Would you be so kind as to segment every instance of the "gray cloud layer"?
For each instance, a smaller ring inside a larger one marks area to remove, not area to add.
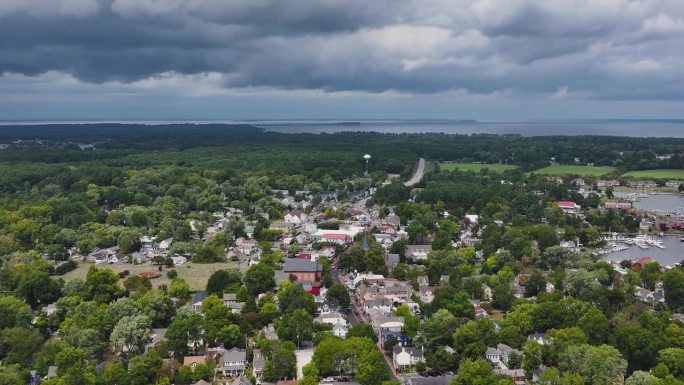
[[[169,73],[184,75],[219,73],[222,87],[236,89],[256,87],[289,90],[357,91],[373,93],[390,92],[421,94],[458,91],[473,94],[511,93],[618,100],[623,99],[683,100],[684,96],[684,2],[676,0],[268,0],[2,0],[0,10],[0,72],[35,76],[52,70],[67,73],[87,83],[119,82],[130,83]]]

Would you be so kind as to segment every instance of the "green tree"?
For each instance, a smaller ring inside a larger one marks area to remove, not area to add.
[[[152,284],[148,278],[136,275],[133,275],[126,278],[123,283],[125,289],[131,292],[144,292],[152,288]]]
[[[24,379],[24,373],[19,365],[2,365],[0,368],[0,384],[7,385],[23,385],[26,383]]]
[[[559,369],[565,371],[581,375],[588,383],[598,385],[611,385],[618,382],[622,379],[627,368],[627,362],[622,357],[617,349],[607,345],[594,346],[586,345],[575,345],[567,348],[561,355],[559,361]]]
[[[55,364],[58,368],[58,374],[62,376],[70,373],[83,371],[85,368],[85,353],[80,349],[72,347],[66,347],[57,354],[55,358]]]
[[[86,278],[84,290],[84,297],[89,300],[93,300],[100,303],[108,303],[122,295],[123,291],[118,284],[119,277],[115,273],[108,269],[98,269],[94,267],[91,267],[88,272]]]
[[[297,309],[291,313],[284,315],[280,321],[276,325],[276,330],[280,339],[293,342],[298,344],[305,341],[311,341],[313,338],[314,329],[313,318],[309,312],[303,309]]]
[[[533,372],[542,364],[542,346],[536,342],[532,340],[527,340],[523,346],[523,353],[524,357],[523,362],[523,369],[525,370],[526,378],[531,381]]]
[[[209,278],[206,289],[211,294],[221,295],[225,292],[236,292],[239,288],[241,284],[242,274],[238,269],[228,269],[224,270],[216,270]]]
[[[460,363],[458,372],[451,382],[450,385],[496,385],[498,380],[497,376],[493,372],[492,368],[488,361],[481,358],[474,360],[467,359]]]
[[[349,329],[347,334],[347,338],[356,337],[363,338],[367,338],[376,343],[378,339],[373,329],[370,325],[363,323],[359,323],[352,325]]]
[[[18,364],[22,366],[27,366],[29,362],[29,358],[39,349],[43,341],[43,339],[39,332],[23,327],[15,327],[2,330],[0,334],[0,357],[4,364]]]
[[[241,345],[242,334],[238,325],[233,324],[227,325],[221,328],[218,333],[218,340],[222,342],[222,343],[226,349],[230,349]]]
[[[275,286],[275,271],[272,267],[264,263],[259,263],[250,267],[245,274],[245,278],[244,283],[249,293],[255,296],[270,290]]]
[[[130,362],[132,367],[130,371],[132,380],[132,385],[146,385],[155,383],[158,376],[158,374],[163,362],[157,351],[153,349],[144,354],[133,357]]]
[[[666,365],[670,373],[679,378],[684,378],[684,349],[678,348],[667,348],[662,350],[658,354],[658,362]]]
[[[305,291],[302,285],[287,281],[281,283],[278,289],[278,300],[280,304],[280,309],[283,314],[287,314],[299,309],[303,309],[312,314],[314,314],[316,310],[315,300],[311,294]]]
[[[541,292],[545,290],[546,284],[546,279],[542,273],[538,269],[534,269],[532,273],[525,283],[525,296],[527,297],[536,296]]]
[[[147,316],[143,315],[137,316],[128,316],[121,318],[112,331],[110,338],[111,343],[117,351],[131,356],[143,351],[145,345],[149,340],[151,336],[151,321]]]
[[[680,269],[670,269],[663,274],[663,279],[665,295],[665,300],[670,308],[676,311],[684,307],[684,272]]]
[[[454,354],[447,352],[444,347],[438,347],[434,352],[432,351],[426,353],[426,363],[433,373],[437,373],[441,374],[452,370],[456,367],[456,359]]]
[[[350,297],[346,287],[339,283],[336,283],[329,288],[326,292],[326,300],[330,301],[333,300],[339,304],[342,309],[348,309],[351,303]]]
[[[187,355],[189,351],[189,346],[193,346],[193,350],[197,348],[197,342],[203,339],[202,321],[202,317],[192,311],[179,311],[178,314],[173,318],[166,332],[167,345],[170,351],[172,351],[176,357],[181,357]]]
[[[181,278],[175,278],[171,281],[168,292],[170,296],[180,299],[188,299],[190,292],[190,288],[187,282]]]
[[[610,322],[602,312],[595,308],[590,308],[587,313],[580,318],[577,325],[583,330],[590,343],[596,345],[604,343],[607,339],[610,332]]]
[[[655,376],[647,372],[641,371],[634,371],[630,377],[625,380],[625,385],[659,385],[663,384],[662,380]]]
[[[421,325],[419,334],[425,345],[429,349],[439,346],[451,345],[451,339],[458,326],[458,321],[454,315],[445,309],[440,309],[435,313],[425,322]]]
[[[421,323],[420,316],[416,315],[410,310],[406,304],[400,304],[395,311],[395,315],[403,317],[404,321],[404,326],[402,327],[402,331],[404,335],[410,338],[414,338],[416,336]]]
[[[35,269],[30,269],[30,270],[21,275],[18,286],[16,290],[17,294],[26,299],[27,302],[33,306],[51,303],[58,299],[61,288],[60,283],[56,280],[51,278],[48,272]]]
[[[13,296],[2,296],[0,299],[0,329],[10,328],[16,326],[28,326],[32,318],[30,306]]]

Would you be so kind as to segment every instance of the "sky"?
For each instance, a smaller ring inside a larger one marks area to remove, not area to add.
[[[380,119],[475,119],[484,121],[554,119],[653,118],[684,118],[684,1],[676,0],[0,0],[0,120]]]

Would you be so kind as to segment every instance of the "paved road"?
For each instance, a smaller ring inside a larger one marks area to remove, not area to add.
[[[415,185],[419,183],[422,179],[424,174],[426,161],[422,158],[420,158],[418,164],[416,171],[409,181],[405,182],[405,186],[410,187]]]

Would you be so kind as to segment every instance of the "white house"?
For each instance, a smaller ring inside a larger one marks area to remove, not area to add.
[[[332,329],[333,335],[334,335],[340,338],[346,338],[347,332],[348,334],[348,329],[345,321],[345,324],[339,323],[335,324]]]
[[[301,212],[297,211],[292,211],[288,213],[284,216],[284,218],[285,222],[293,224],[296,226],[300,226],[304,219],[304,215]]]
[[[411,258],[417,260],[426,260],[428,255],[432,250],[432,245],[408,245],[406,249],[406,257]]]
[[[341,324],[346,326],[347,322],[345,318],[339,313],[330,313],[326,314],[322,314],[318,316],[315,320],[320,323],[323,323],[333,325]]]
[[[421,302],[428,304],[432,302],[434,298],[434,288],[430,286],[421,286],[419,287],[420,293],[420,298]]]
[[[420,362],[424,362],[424,357],[422,349],[416,348],[407,347],[396,345],[393,349],[393,360],[394,366],[398,369],[404,369],[409,368],[415,365]]]

